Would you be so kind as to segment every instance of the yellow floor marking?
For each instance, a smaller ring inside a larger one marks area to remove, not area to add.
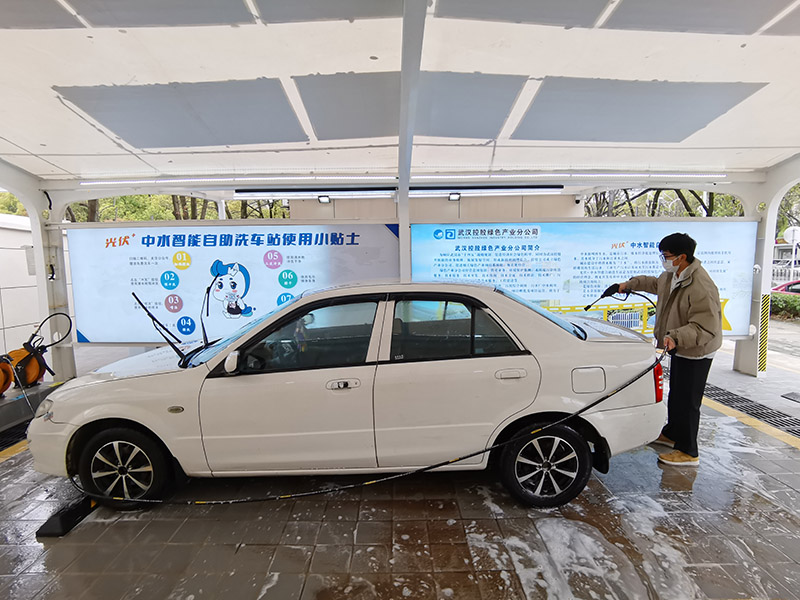
[[[732,416],[741,422],[762,432],[767,434],[776,439],[794,447],[800,449],[800,438],[780,430],[757,419],[739,411],[726,406],[709,398],[703,397],[703,404],[709,407],[728,416]]]
[[[4,450],[0,451],[0,463],[4,462],[9,459],[27,449],[28,447],[27,441],[24,440],[9,447]]]

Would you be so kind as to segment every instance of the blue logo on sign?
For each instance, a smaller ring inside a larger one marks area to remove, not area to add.
[[[445,239],[452,240],[452,239],[456,239],[456,230],[454,229],[447,229],[445,232]]]
[[[166,271],[161,274],[160,279],[161,284],[165,289],[170,290],[176,289],[179,283],[179,278],[177,274],[173,271]]]
[[[179,331],[182,335],[189,335],[193,333],[195,329],[195,323],[191,317],[184,316],[179,319],[177,323],[177,327]]]
[[[434,231],[433,235],[435,239],[442,239],[444,232],[440,229],[438,229]]]
[[[279,295],[277,299],[277,305],[279,306],[285,303],[294,298],[295,297],[291,294],[287,293],[282,293],[284,294]]]

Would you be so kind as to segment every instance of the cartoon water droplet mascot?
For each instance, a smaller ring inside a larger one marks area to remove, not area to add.
[[[243,301],[249,290],[250,284],[250,276],[248,271],[243,265],[236,263],[223,264],[221,260],[215,260],[210,270],[215,279],[213,286],[213,297],[223,303],[223,313],[226,318],[236,318],[252,316],[254,309]]]

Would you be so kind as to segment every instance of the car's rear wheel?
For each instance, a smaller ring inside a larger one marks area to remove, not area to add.
[[[98,433],[88,440],[81,452],[79,462],[79,475],[83,489],[95,496],[101,503],[119,508],[132,508],[140,505],[137,500],[157,499],[161,497],[169,478],[168,462],[162,449],[150,436],[135,430],[126,428],[113,428]]]
[[[504,485],[515,497],[527,505],[541,508],[561,506],[575,498],[586,487],[592,468],[592,456],[589,446],[582,436],[568,426],[556,424],[533,436],[529,433],[542,425],[529,425],[514,433],[515,441],[504,447],[500,462],[501,478]]]

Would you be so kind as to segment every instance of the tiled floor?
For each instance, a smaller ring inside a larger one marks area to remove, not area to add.
[[[0,599],[204,599],[242,600],[406,599],[665,598],[800,598],[800,450],[704,407],[701,465],[696,469],[657,466],[655,449],[647,447],[612,459],[610,474],[593,476],[581,497],[559,510],[532,510],[516,504],[488,472],[428,474],[386,484],[293,501],[201,506],[165,505],[123,514],[100,508],[63,539],[36,539],[35,531],[50,514],[76,493],[66,482],[34,473],[27,450],[0,464]],[[192,481],[175,498],[216,499],[304,491],[358,480],[326,477]]]

